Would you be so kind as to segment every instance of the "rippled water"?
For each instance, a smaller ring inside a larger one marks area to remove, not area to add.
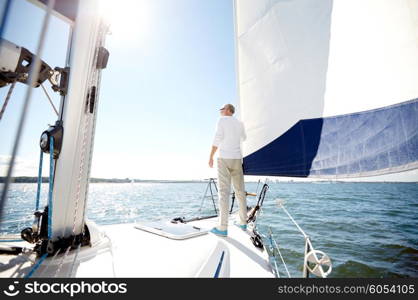
[[[270,183],[270,189],[264,204],[263,213],[258,222],[260,232],[267,233],[267,226],[271,227],[292,275],[297,277],[301,276],[304,244],[303,238],[282,210],[276,206],[275,198],[284,199],[286,208],[311,238],[314,247],[327,253],[333,261],[333,269],[332,277],[401,277],[405,276],[418,277],[418,183],[323,183],[319,184],[305,183]],[[145,220],[170,219],[179,216],[195,216],[201,202],[201,198],[206,187],[205,183],[137,183],[133,184],[91,184],[87,214],[89,218],[100,224],[124,223]],[[30,225],[30,221],[9,222],[14,220],[30,218],[35,205],[36,184],[13,184],[10,192],[4,219],[7,223],[1,223],[0,233],[18,233],[25,225]],[[213,213],[211,200],[206,200],[203,207],[204,213]],[[257,183],[246,183],[246,190],[253,193],[256,189]],[[42,193],[45,202],[46,189]],[[249,197],[250,204],[255,202]],[[283,266],[279,271],[284,272]]]

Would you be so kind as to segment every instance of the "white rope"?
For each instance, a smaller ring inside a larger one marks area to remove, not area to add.
[[[73,224],[72,233],[75,234],[76,226],[76,221],[78,209],[78,204],[80,199],[81,187],[81,179],[83,174],[84,168],[85,154],[86,150],[88,126],[89,124],[89,117],[90,116],[86,115],[84,121],[83,138],[81,154],[81,159],[79,169],[79,173],[77,181],[77,186],[76,199],[74,211]]]
[[[58,249],[58,250],[50,260],[49,263],[44,269],[38,276],[38,277],[42,277],[44,273],[47,273],[45,272],[49,269],[52,264],[56,259],[56,258],[60,252],[60,249]]]
[[[275,272],[278,278],[281,278],[278,268],[276,260],[272,261],[274,262],[275,268]]]
[[[81,244],[79,244],[75,254],[74,257],[70,270],[69,275],[68,277],[72,277],[74,269],[75,264],[78,257],[79,252],[81,247]]]
[[[57,277],[64,263],[64,261],[68,254],[71,248],[71,246],[69,246],[66,251],[65,254],[62,259],[58,267],[54,276],[55,277]]]
[[[45,94],[57,116],[59,116],[59,115],[58,111],[53,103],[53,102],[50,96],[42,83],[40,84]]]
[[[305,239],[309,239],[305,232],[302,229],[297,223],[286,209],[282,204],[279,204],[279,205],[284,211],[295,225],[302,234],[303,235]]]
[[[2,118],[8,104],[12,94],[12,92],[15,86],[16,82],[17,81],[14,81],[12,82],[5,99],[4,103],[0,112],[0,122]]]

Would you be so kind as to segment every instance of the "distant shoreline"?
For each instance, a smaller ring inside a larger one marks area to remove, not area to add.
[[[124,178],[126,179],[114,178],[109,179],[107,178],[90,178],[89,182],[92,183],[201,183],[206,181],[204,180],[148,180],[136,179]],[[17,177],[13,177],[12,180],[13,183],[38,183],[38,177],[19,176]],[[49,178],[47,177],[42,177],[42,183],[49,183]],[[5,177],[0,177],[0,183],[5,183]]]
[[[90,178],[90,183],[206,183],[208,179],[204,180],[170,180],[148,179],[133,179],[127,178],[123,179],[117,178]],[[330,180],[308,181],[296,181],[290,180],[288,181],[270,180],[269,183],[291,183],[295,184],[304,183],[312,183],[316,184],[321,183],[414,183],[418,183],[418,182],[398,181],[352,181]],[[13,177],[12,180],[13,183],[37,183],[38,179],[37,177],[21,176]],[[42,180],[43,183],[49,183],[49,177],[43,177]],[[0,183],[5,183],[5,177],[0,177]],[[246,181],[246,183],[257,183],[257,181]]]

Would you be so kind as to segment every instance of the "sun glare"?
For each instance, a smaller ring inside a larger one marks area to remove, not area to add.
[[[109,22],[111,34],[118,39],[123,39],[129,41],[137,41],[143,38],[149,31],[149,6],[150,0],[100,0],[101,13],[107,22]]]

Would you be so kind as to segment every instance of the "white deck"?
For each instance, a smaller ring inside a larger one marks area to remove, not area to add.
[[[94,247],[84,247],[75,258],[76,251],[72,251],[63,259],[63,255],[58,255],[56,259],[48,258],[39,267],[32,277],[175,277],[216,277],[216,273],[220,277],[273,277],[266,250],[257,249],[251,242],[249,232],[245,232],[233,225],[235,216],[231,216],[228,237],[219,237],[210,233],[183,240],[171,239],[135,228],[135,224],[124,224],[103,226],[99,227],[102,233],[98,239],[92,241]],[[35,255],[21,254],[17,255],[0,255],[0,277],[23,277],[33,268]],[[203,228],[211,229],[218,222],[216,218],[187,223]],[[71,273],[74,257],[76,262]],[[25,243],[9,243],[16,245]]]

